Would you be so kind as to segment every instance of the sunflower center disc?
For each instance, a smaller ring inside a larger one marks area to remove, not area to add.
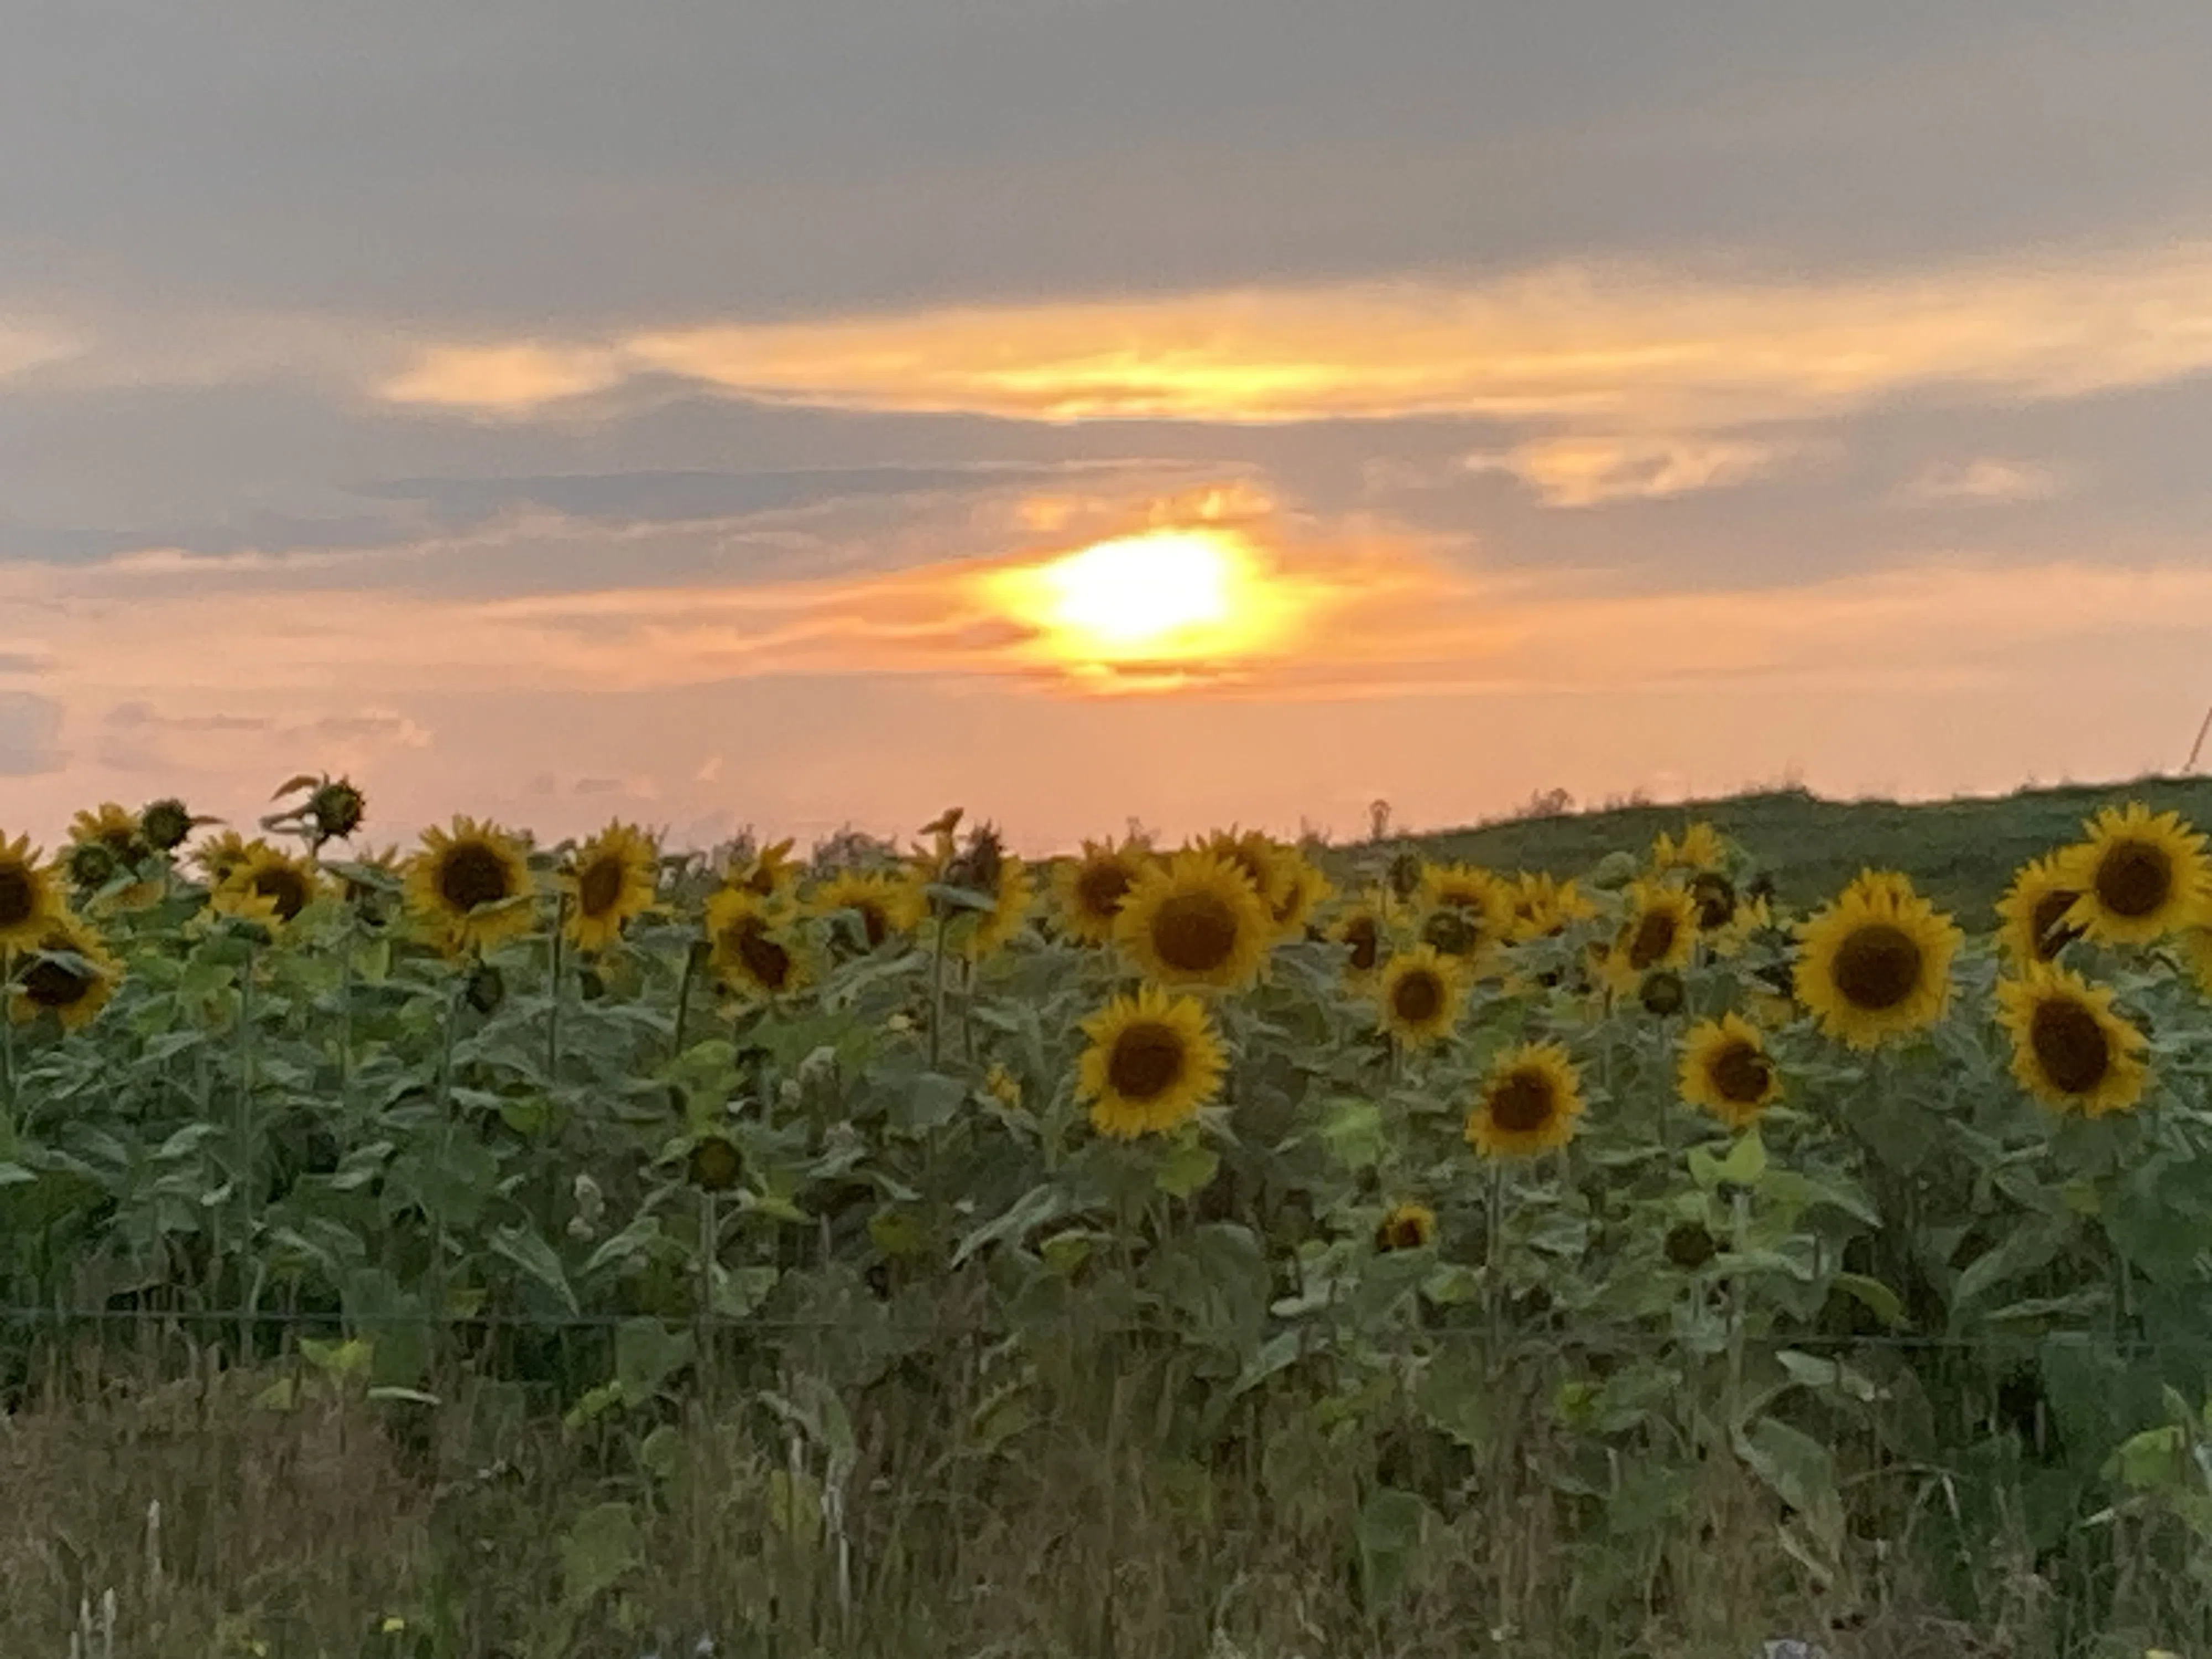
[[[1182,1071],[1184,1048],[1179,1035],[1165,1025],[1142,1023],[1130,1027],[1117,1038],[1108,1064],[1108,1079],[1115,1092],[1126,1099],[1140,1102],[1158,1097],[1173,1085]]]
[[[2173,872],[2171,860],[2162,849],[2142,842],[2129,842],[2114,846],[2098,864],[2094,884],[2100,902],[2112,913],[2132,919],[2152,915],[2166,902],[2172,891]]]
[[[1887,1011],[1905,1000],[1919,985],[1923,963],[1922,948],[1902,929],[1887,923],[1871,923],[1855,929],[1838,948],[1832,969],[1834,987],[1845,1000],[1861,1010]]]
[[[1753,1104],[1763,1098],[1772,1079],[1772,1066],[1766,1056],[1753,1045],[1740,1042],[1723,1050],[1711,1063],[1709,1074],[1721,1095],[1734,1104]]]
[[[579,903],[584,916],[595,919],[604,916],[615,908],[623,890],[624,866],[619,857],[602,856],[586,866],[579,877]]]
[[[871,900],[862,900],[853,907],[861,918],[864,935],[868,947],[872,950],[881,945],[888,936],[890,931],[888,919],[881,906]]]
[[[1665,958],[1674,945],[1678,929],[1678,921],[1671,913],[1655,910],[1641,919],[1632,939],[1629,953],[1629,965],[1638,972],[1646,969]]]
[[[32,1002],[44,1008],[58,1009],[71,1007],[92,989],[93,980],[52,961],[40,961],[33,963],[22,977],[22,991]]]
[[[1692,884],[1691,892],[1697,908],[1698,924],[1701,931],[1712,931],[1725,926],[1733,917],[1735,907],[1735,894],[1732,884],[1724,877],[1711,872],[1697,876]]]
[[[770,992],[783,989],[793,963],[788,951],[768,937],[758,921],[749,921],[740,928],[736,944],[736,953],[750,977],[759,985]]]
[[[1527,1133],[1542,1129],[1550,1122],[1553,1109],[1553,1096],[1549,1084],[1543,1077],[1528,1072],[1516,1072],[1502,1081],[1492,1092],[1490,1111],[1493,1121],[1499,1129],[1510,1133]]]
[[[2046,962],[2053,959],[2066,945],[2081,937],[2081,929],[2061,924],[2080,895],[2069,890],[2056,890],[2046,895],[2034,906],[2030,920],[2036,958]]]
[[[2111,1064],[2111,1045],[2105,1030],[2092,1011],[2070,999],[2054,999],[2038,1004],[2030,1024],[2030,1042],[2039,1065],[2054,1085],[2065,1093],[2078,1095],[2092,1092],[2106,1077]]]
[[[1102,862],[1085,866],[1078,876],[1076,889],[1079,902],[1087,915],[1106,920],[1116,915],[1131,884],[1130,872],[1120,864]]]
[[[20,867],[0,867],[0,927],[18,926],[29,919],[34,910],[34,886],[29,873]]]
[[[1362,973],[1371,971],[1376,964],[1380,943],[1378,931],[1374,919],[1367,916],[1354,918],[1346,927],[1344,942],[1349,946],[1351,964],[1354,970]]]
[[[1197,892],[1172,895],[1161,903],[1152,926],[1153,942],[1161,959],[1172,969],[1184,973],[1205,973],[1219,969],[1232,958],[1238,941],[1237,917],[1224,901],[1212,893]]]
[[[1401,1020],[1415,1026],[1435,1018],[1443,1005],[1443,990],[1436,975],[1425,970],[1408,974],[1396,983],[1392,993],[1393,1011]]]
[[[282,866],[268,867],[255,873],[252,884],[256,895],[274,900],[277,919],[289,922],[306,907],[308,897],[308,885],[297,872]]]
[[[449,850],[436,872],[439,896],[453,909],[464,912],[502,901],[510,896],[507,865],[492,848],[467,842]]]

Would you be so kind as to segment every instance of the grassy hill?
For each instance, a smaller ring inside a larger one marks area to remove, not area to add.
[[[2156,811],[2176,810],[2200,828],[2212,830],[2212,775],[2027,790],[2008,796],[1911,804],[1824,800],[1804,790],[1784,790],[1686,805],[1637,806],[1520,820],[1407,838],[1424,856],[1570,876],[1587,869],[1612,850],[1644,850],[1662,831],[1676,832],[1692,819],[1705,819],[1741,843],[1775,878],[1780,896],[1796,908],[1816,902],[1866,866],[1901,870],[1970,928],[1991,925],[1992,909],[2021,862],[2079,836],[2082,821],[2104,805],[2140,799]]]

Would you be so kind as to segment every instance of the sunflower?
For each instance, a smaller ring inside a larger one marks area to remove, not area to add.
[[[1754,936],[1774,927],[1769,900],[1763,894],[1748,896],[1737,893],[1731,918],[1717,928],[1699,933],[1700,941],[1714,957],[1726,959],[1739,957],[1750,944]],[[1693,883],[1690,890],[1693,898],[1697,897],[1698,885]]]
[[[1595,908],[1571,879],[1561,882],[1547,872],[1523,872],[1512,878],[1508,888],[1512,918],[1509,931],[1511,940],[1520,943],[1557,935],[1573,922],[1595,914]]]
[[[1782,1093],[1781,1081],[1759,1029],[1732,1011],[1718,1020],[1705,1020],[1687,1031],[1681,1044],[1678,1082],[1680,1096],[1686,1103],[1704,1109],[1733,1129],[1751,1125]]]
[[[1242,872],[1272,912],[1284,898],[1289,884],[1288,860],[1296,854],[1266,833],[1256,830],[1242,832],[1233,830],[1210,834],[1196,850],[1210,853]]]
[[[1101,1134],[1123,1139],[1170,1130],[1194,1116],[1218,1091],[1227,1057],[1204,1006],[1193,996],[1172,996],[1149,984],[1133,996],[1121,996],[1079,1024],[1091,1042],[1078,1060],[1077,1098],[1091,1101],[1091,1124]]]
[[[116,803],[109,802],[92,810],[75,813],[69,833],[73,845],[93,843],[103,847],[118,864],[133,864],[146,856],[150,848],[144,836],[139,817]]]
[[[1389,1252],[1423,1249],[1433,1242],[1437,1227],[1437,1217],[1431,1207],[1416,1202],[1401,1202],[1388,1211],[1378,1224],[1375,1235],[1375,1247],[1378,1251]]]
[[[2014,1039],[2013,1073],[2029,1093],[2060,1109],[2094,1116],[2131,1108],[2141,1099],[2148,1078],[2142,1055],[2147,1042],[2139,1030],[2112,1010],[2113,992],[2056,964],[2029,963],[2016,978],[2000,981],[1996,991],[2001,1023]]]
[[[220,884],[236,866],[246,858],[252,845],[235,830],[226,829],[196,848],[192,857],[199,866],[211,887]]]
[[[1345,949],[1345,976],[1356,984],[1366,982],[1372,977],[1382,960],[1385,924],[1380,906],[1372,900],[1360,900],[1339,914],[1328,928],[1328,938]]]
[[[31,847],[27,835],[11,841],[0,835],[0,957],[15,950],[36,948],[40,939],[61,916],[64,908],[50,867],[42,861],[40,850]]]
[[[1313,913],[1334,893],[1334,885],[1317,866],[1295,849],[1285,849],[1279,862],[1281,880],[1279,890],[1270,906],[1279,939],[1302,939]]]
[[[1679,842],[1664,831],[1657,836],[1651,849],[1650,863],[1654,872],[1662,873],[1676,869],[1694,872],[1717,871],[1726,862],[1727,848],[1721,836],[1710,823],[1700,821],[1686,824]]]
[[[145,836],[139,816],[110,801],[93,810],[76,812],[70,830],[70,843],[60,860],[73,884],[83,893],[100,889],[119,872],[133,870],[153,856],[153,848]],[[127,909],[150,903],[159,898],[162,889],[158,882],[137,880],[112,896],[113,903]]]
[[[1801,951],[1793,977],[1796,996],[1828,1036],[1862,1050],[1929,1028],[1942,1018],[1950,994],[1950,965],[1963,937],[1948,915],[1938,914],[1901,874],[1867,872],[1796,930]]]
[[[1996,908],[2001,923],[1996,941],[2005,955],[2021,962],[2048,962],[2055,959],[2069,943],[2081,937],[2083,930],[2066,920],[2081,893],[2061,868],[2061,856],[2034,859],[2017,870],[2013,884]]]
[[[1111,943],[1115,918],[1132,885],[1151,859],[1151,848],[1142,839],[1133,836],[1118,844],[1085,839],[1081,858],[1061,861],[1054,874],[1053,885],[1060,927],[1068,936],[1085,944],[1103,945]]]
[[[1601,975],[1617,994],[1633,994],[1647,974],[1658,969],[1678,969],[1687,963],[1698,936],[1698,906],[1689,891],[1674,884],[1639,879],[1628,884],[1628,915],[1604,959]]]
[[[1241,990],[1254,983],[1264,965],[1273,923],[1267,904],[1240,867],[1204,850],[1185,850],[1142,872],[1125,898],[1115,921],[1115,940],[1134,969],[1157,984]]]
[[[1509,938],[1514,926],[1513,901],[1506,884],[1487,869],[1464,864],[1423,865],[1415,899],[1421,939],[1446,953],[1480,962]]]
[[[1574,1135],[1577,1120],[1584,1110],[1577,1073],[1565,1048],[1556,1042],[1522,1044],[1501,1056],[1486,1078],[1465,1126],[1466,1139],[1484,1154],[1495,1157],[1530,1156],[1565,1145]]]
[[[277,926],[293,920],[319,895],[322,884],[319,871],[310,859],[292,856],[264,841],[247,842],[243,854],[210,894],[210,905],[218,912]]]
[[[449,830],[432,827],[423,832],[421,848],[407,862],[406,896],[410,908],[424,922],[449,955],[488,947],[532,927],[534,886],[522,841],[488,823],[456,815]]]
[[[2065,917],[2094,943],[2106,945],[2148,944],[2188,923],[2212,886],[2212,867],[2205,855],[2205,839],[2172,811],[2153,817],[2143,804],[2135,801],[2124,809],[2107,808],[2085,825],[2089,839],[2060,856],[2063,878],[2081,894]]]
[[[886,872],[847,869],[837,872],[812,890],[806,901],[810,913],[825,917],[841,911],[851,911],[859,916],[866,948],[873,951],[895,936],[909,933],[920,924],[927,905],[920,888],[912,878]]]
[[[576,850],[571,866],[561,875],[561,884],[568,899],[565,923],[568,938],[581,951],[597,951],[616,943],[627,924],[643,914],[653,902],[659,874],[659,853],[650,838],[634,828],[614,822]]]
[[[1382,1028],[1399,1042],[1411,1047],[1426,1047],[1449,1034],[1456,1022],[1465,994],[1464,969],[1457,959],[1439,954],[1432,945],[1423,944],[1391,957],[1381,969],[1376,994]]]
[[[78,1030],[94,1018],[109,1000],[122,976],[121,966],[90,930],[66,915],[48,927],[38,940],[38,953],[19,967],[9,987],[9,1018],[16,1024],[27,1024],[47,1011],[52,1012],[65,1031]]]
[[[724,884],[767,899],[795,885],[800,865],[790,856],[795,839],[787,838],[743,857],[733,857],[725,867]]]
[[[775,996],[796,988],[808,979],[806,969],[785,925],[787,916],[781,902],[740,886],[725,888],[708,900],[704,918],[712,966],[723,981],[757,995]]]
[[[989,911],[965,913],[976,917],[962,944],[963,954],[972,961],[981,961],[999,951],[1021,931],[1036,896],[1036,883],[1022,859],[1005,854],[998,861],[992,892],[994,902]]]

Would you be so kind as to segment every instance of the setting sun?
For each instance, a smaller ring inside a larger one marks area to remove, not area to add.
[[[1068,666],[1176,663],[1247,653],[1269,641],[1279,622],[1280,605],[1261,581],[1257,559],[1239,538],[1221,530],[1176,528],[1152,531],[1103,541],[1036,565],[1001,572],[994,582],[994,599],[1019,620],[1036,628],[1050,655]]]

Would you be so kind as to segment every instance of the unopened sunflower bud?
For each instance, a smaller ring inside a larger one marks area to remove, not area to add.
[[[728,1191],[738,1184],[742,1170],[742,1158],[735,1144],[721,1136],[708,1136],[695,1144],[689,1157],[688,1171],[692,1184],[707,1192]]]
[[[366,799],[362,791],[345,778],[323,782],[313,793],[306,810],[321,839],[342,839],[350,836],[365,819]]]
[[[1646,974],[1642,981],[1639,997],[1645,1012],[1663,1018],[1680,1012],[1686,1000],[1686,988],[1680,975],[1671,970],[1659,969]]]
[[[87,841],[72,844],[65,856],[65,867],[71,883],[82,890],[100,888],[113,877],[117,870],[116,855],[101,842]]]
[[[167,798],[149,804],[140,815],[141,833],[154,848],[165,853],[173,851],[190,836],[197,822],[181,799]]]

